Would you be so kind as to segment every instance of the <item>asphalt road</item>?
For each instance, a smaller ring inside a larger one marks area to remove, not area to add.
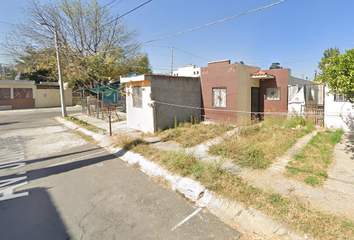
[[[147,176],[139,170],[127,165],[117,157],[94,145],[89,144],[51,118],[60,115],[60,108],[17,111],[0,111],[0,239],[7,240],[26,239],[30,240],[47,239],[239,239],[240,233],[222,222],[204,209],[199,209],[168,188]],[[69,114],[78,110],[74,108],[68,108]]]

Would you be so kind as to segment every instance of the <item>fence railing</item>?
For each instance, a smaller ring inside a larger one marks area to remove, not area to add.
[[[123,117],[122,113],[126,112],[125,111],[125,102],[121,101],[116,103],[113,103],[110,101],[105,100],[103,101],[94,97],[83,97],[81,100],[82,112],[87,115],[101,119],[105,119],[106,121],[110,116],[112,120],[116,119],[121,120]]]

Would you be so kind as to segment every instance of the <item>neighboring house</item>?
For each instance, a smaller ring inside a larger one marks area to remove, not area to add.
[[[36,92],[35,81],[15,80],[0,80],[0,110],[10,109],[33,108],[35,107],[35,102]]]
[[[173,76],[178,76],[195,77],[200,77],[201,73],[200,71],[201,69],[200,67],[196,68],[195,65],[187,65],[189,66],[184,66],[178,67],[178,69],[177,71],[173,71]]]
[[[221,61],[209,62],[207,67],[202,67],[201,70],[202,92],[202,99],[204,111],[207,120],[215,121],[220,120],[229,120],[233,122],[240,121],[242,117],[247,120],[251,120],[251,112],[252,110],[259,112],[259,79],[252,79],[250,75],[260,70],[260,68],[245,65],[241,63],[230,63],[230,59]]]
[[[288,110],[288,85],[301,84],[308,84],[309,81],[297,78],[291,76],[291,70],[282,68],[278,63],[272,64],[272,69],[266,70],[262,70],[258,67],[248,66],[242,63],[230,63],[230,60],[225,60],[221,61],[213,62],[208,63],[208,67],[201,67],[202,93],[205,118],[212,120],[228,120],[236,122],[243,122],[251,120],[252,117],[260,117],[261,113],[284,112],[285,115]]]
[[[38,84],[35,84],[35,81],[17,80],[0,80],[0,110],[9,109],[22,109],[33,108],[50,107],[54,107],[61,106],[60,101],[59,83],[54,83],[46,82]],[[72,92],[70,88],[65,88],[65,101],[68,106],[72,105]]]
[[[327,127],[342,128],[346,131],[354,131],[354,104],[350,103],[349,101],[344,99],[344,97],[337,94],[328,93],[329,90],[328,87],[325,87],[325,92],[328,94],[325,94],[324,120],[325,126]]]
[[[162,75],[138,75],[140,76],[121,77],[121,83],[126,83],[126,96],[127,126],[144,132],[156,132],[159,128],[162,129],[174,126],[174,118],[176,117],[178,122],[190,121],[191,116],[200,116],[201,112],[201,85],[199,77],[178,77]]]
[[[312,81],[308,81],[308,83],[304,84],[288,85],[288,109],[289,113],[297,115],[306,115],[311,116],[317,113],[323,116],[324,102],[324,86]],[[322,124],[323,126],[323,121]]]
[[[253,74],[250,76],[254,79],[259,79],[260,91],[260,106],[259,111],[267,113],[274,112],[282,112],[287,113],[289,109],[288,108],[288,85],[306,85],[311,83],[310,81],[298,78],[291,76],[291,69],[285,68],[274,68],[276,69],[263,70]]]

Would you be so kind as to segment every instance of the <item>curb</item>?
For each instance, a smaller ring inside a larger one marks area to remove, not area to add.
[[[300,235],[293,231],[288,224],[279,222],[272,219],[263,213],[252,208],[246,208],[243,204],[235,202],[231,202],[216,194],[208,190],[198,182],[190,178],[182,177],[176,174],[170,172],[153,162],[151,162],[140,155],[117,147],[110,146],[110,140],[108,136],[104,136],[92,132],[80,127],[77,125],[60,117],[56,117],[55,119],[69,129],[80,131],[85,134],[91,136],[94,140],[98,141],[98,145],[104,148],[124,161],[131,165],[136,164],[140,164],[140,170],[151,177],[161,176],[168,180],[173,190],[177,190],[183,194],[188,199],[193,202],[199,207],[205,208],[218,217],[223,221],[244,231],[267,235],[267,237],[282,237],[286,239],[305,239],[306,237]]]

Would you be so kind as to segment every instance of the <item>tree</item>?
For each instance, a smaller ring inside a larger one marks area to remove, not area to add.
[[[340,53],[339,48],[335,47],[334,48],[330,47],[331,48],[326,49],[324,53],[323,52],[323,57],[322,57],[320,62],[318,64],[318,68],[322,71],[328,63],[328,59],[332,57],[336,57],[340,55]]]
[[[325,60],[321,62],[322,72],[318,77],[317,81],[323,84],[328,86],[331,92],[335,94],[339,94],[343,96],[350,101],[353,102],[354,98],[353,99],[354,87],[354,48],[349,50],[345,50],[345,54],[340,54],[335,52],[331,52],[334,54],[327,56],[329,57],[322,60]]]
[[[139,71],[146,69],[141,73],[147,73],[151,72],[147,56],[141,53],[137,40],[137,31],[129,29],[127,25],[116,15],[111,14],[107,8],[99,5],[97,1],[93,0],[88,3],[81,0],[61,0],[54,3],[52,2],[42,4],[33,0],[24,10],[26,18],[26,22],[21,24],[14,28],[8,40],[8,50],[18,58],[19,65],[22,69],[26,69],[27,73],[34,73],[39,70],[50,71],[48,75],[48,80],[52,80],[56,78],[56,70],[52,67],[55,62],[55,56],[54,31],[57,31],[62,59],[63,76],[66,81],[74,82],[93,86],[97,82],[112,78],[118,79],[120,75],[131,73],[135,68],[135,64],[139,67]],[[140,66],[142,59],[146,59],[143,66]],[[53,53],[52,57],[46,57],[48,53]]]

